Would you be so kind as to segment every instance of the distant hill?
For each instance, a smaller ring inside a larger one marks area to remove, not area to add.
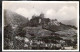
[[[73,19],[71,20],[62,20],[62,23],[67,25],[71,25],[77,27],[77,19]]]
[[[20,15],[16,13],[9,10],[4,10],[4,22],[5,26],[9,24],[12,25],[22,25],[27,23],[28,21],[28,19],[23,16]]]

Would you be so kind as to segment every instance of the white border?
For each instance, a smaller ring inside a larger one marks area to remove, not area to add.
[[[79,8],[79,1],[2,1],[2,51],[79,51]],[[4,7],[4,3],[3,5],[4,2],[10,2],[23,3],[21,2],[26,3],[44,3],[48,2],[49,3],[77,3],[77,20],[78,32],[77,30],[78,35],[77,40],[78,38],[77,42],[78,42],[77,44],[78,48],[77,50],[5,50],[3,49],[4,45],[3,46],[4,42],[3,40],[4,38],[4,32],[3,34],[4,30],[3,31],[4,27],[3,29],[4,25],[4,13],[3,15],[4,9],[3,11]]]

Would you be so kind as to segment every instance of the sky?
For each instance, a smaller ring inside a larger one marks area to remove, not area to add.
[[[3,2],[3,8],[9,10],[10,10],[19,14],[27,18],[31,19],[33,15],[41,15],[39,14],[44,13],[45,18],[55,19],[59,19],[57,20],[61,22],[67,21],[71,21],[72,22],[73,20],[75,26],[76,22],[75,22],[77,19],[77,13],[78,15],[77,10],[77,4],[75,1],[74,3],[68,2],[60,3],[62,2],[51,2],[53,1],[49,2],[21,2],[23,1],[19,2],[10,2],[6,1],[8,2]]]

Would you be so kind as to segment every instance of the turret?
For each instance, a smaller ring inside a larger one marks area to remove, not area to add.
[[[44,18],[44,14],[42,12],[40,15],[41,18]]]

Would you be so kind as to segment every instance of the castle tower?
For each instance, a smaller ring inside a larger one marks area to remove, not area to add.
[[[41,12],[40,17],[44,18],[44,14],[42,13]]]

